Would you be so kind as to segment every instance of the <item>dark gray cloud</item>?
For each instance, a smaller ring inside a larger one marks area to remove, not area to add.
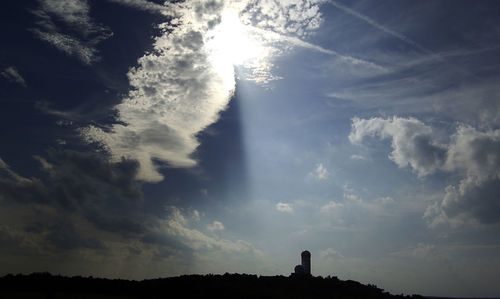
[[[76,230],[75,226],[72,222],[63,220],[59,220],[54,223],[50,225],[46,228],[47,234],[47,240],[53,245],[57,248],[63,250],[68,250],[80,248],[102,249],[104,246],[100,240],[94,237],[84,236]]]
[[[95,153],[84,153],[67,150],[62,151],[48,150],[49,163],[53,161],[54,165],[45,171],[49,173],[52,184],[51,191],[55,200],[61,203],[68,203],[75,207],[84,205],[88,202],[93,203],[98,203],[104,200],[118,200],[129,202],[138,202],[142,201],[141,184],[135,180],[138,167],[137,161],[123,159],[115,164],[108,161],[103,157]]]
[[[458,186],[449,186],[445,189],[446,193],[441,205],[441,209],[446,217],[451,218],[459,217],[464,215],[472,217],[482,223],[491,224],[500,222],[500,178],[489,178],[481,180],[469,176],[467,179],[462,180]]]
[[[111,216],[109,213],[100,213],[96,211],[92,211],[92,213],[88,213],[87,218],[98,228],[110,232],[119,234],[125,237],[132,237],[141,235],[147,231],[147,227],[145,223],[146,222],[144,218],[140,213],[129,215],[127,217],[118,215]]]
[[[67,251],[82,249],[102,250],[107,251],[109,246],[117,246],[109,240],[120,243],[133,242],[140,244],[131,250],[137,254],[152,251],[158,259],[173,255],[189,259],[198,251],[211,252],[220,251],[253,253],[256,249],[250,244],[241,240],[233,241],[222,239],[204,231],[198,211],[185,211],[172,206],[168,207],[159,207],[165,212],[153,215],[143,210],[141,184],[136,178],[138,167],[138,161],[123,159],[119,162],[111,162],[104,156],[94,153],[85,153],[68,150],[61,151],[49,149],[45,158],[38,156],[34,157],[41,163],[42,171],[48,175],[44,179],[25,178],[13,171],[5,161],[0,160],[0,168],[5,174],[0,180],[0,204],[8,211],[25,210],[33,218],[23,220],[21,229],[16,221],[3,228],[5,239],[11,244],[22,242],[26,239],[34,239],[35,247],[50,251],[56,250]],[[215,221],[219,230],[224,227],[220,221]]]
[[[47,239],[56,246],[66,249],[71,249],[78,247],[99,248],[99,241],[86,238],[79,238],[68,215],[73,215],[78,218],[82,217],[99,229],[127,236],[141,233],[144,229],[140,212],[134,212],[142,202],[142,185],[135,180],[138,166],[137,161],[125,160],[115,163],[108,162],[106,158],[93,153],[83,153],[69,150],[59,151],[51,149],[47,151],[47,159],[35,156],[41,163],[43,172],[48,175],[44,179],[30,178],[25,178],[16,173],[3,161],[1,167],[7,175],[0,177],[0,203],[7,207],[40,205],[46,207],[59,216],[49,214],[43,209],[27,227],[31,232],[35,226],[47,230]],[[40,223],[48,223],[41,227]],[[53,221],[60,218],[59,222]]]

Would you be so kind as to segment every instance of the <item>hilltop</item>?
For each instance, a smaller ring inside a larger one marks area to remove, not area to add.
[[[176,277],[152,279],[139,281],[118,279],[111,279],[87,277],[67,277],[45,273],[35,273],[28,275],[6,275],[0,279],[0,298],[45,298],[90,298],[109,299],[158,298],[298,298],[334,298],[338,299],[351,298],[402,298],[423,299],[424,297],[417,295],[408,296],[398,295],[392,295],[373,285],[364,285],[353,280],[342,281],[335,277],[260,276],[247,274],[201,275],[187,275]]]

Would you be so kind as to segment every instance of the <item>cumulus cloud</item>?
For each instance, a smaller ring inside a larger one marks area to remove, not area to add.
[[[59,50],[71,56],[75,56],[86,64],[91,64],[99,59],[96,46],[99,42],[112,36],[112,32],[109,28],[95,24],[89,15],[90,7],[86,0],[39,0],[39,8],[31,12],[36,16],[36,20],[37,27],[32,29],[32,32],[40,39],[50,44]],[[68,27],[72,33],[68,34],[62,32]]]
[[[321,207],[320,210],[321,212],[326,213],[332,213],[336,211],[344,206],[342,203],[334,202],[335,201],[331,201]]]
[[[214,221],[213,223],[207,226],[207,228],[208,230],[213,232],[214,231],[224,230],[224,226],[223,223],[222,223],[218,221]]]
[[[24,87],[28,87],[27,86],[25,79],[21,76],[16,68],[12,66],[10,66],[0,73],[0,75],[9,81],[12,82],[16,83]]]
[[[321,14],[319,10],[319,5],[325,2],[324,0],[309,0],[305,1],[301,0],[283,1],[255,0],[250,0],[243,11],[243,14],[245,23],[251,24],[259,28],[287,35],[295,35],[299,37],[303,37],[311,33],[311,31],[318,28],[322,21]]]
[[[366,160],[366,158],[364,156],[355,154],[353,155],[351,155],[350,158],[352,160]]]
[[[359,144],[366,136],[378,137],[381,139],[390,139],[393,151],[388,157],[400,167],[404,167],[409,166],[416,171],[419,176],[424,176],[433,173],[443,165],[445,161],[446,148],[437,142],[435,135],[432,128],[413,118],[405,118],[395,117],[387,119],[376,117],[377,118],[365,119],[354,118],[352,121],[352,127],[349,139],[352,143]]]
[[[208,8],[201,2],[192,8],[191,14],[185,13],[181,19],[183,26],[175,27],[171,33],[162,35],[156,39],[153,52],[139,59],[139,66],[131,70],[128,75],[133,89],[125,100],[116,107],[120,122],[104,130],[96,127],[89,127],[82,130],[83,136],[90,142],[94,141],[99,143],[110,152],[115,161],[125,157],[137,160],[141,163],[137,178],[150,182],[161,181],[163,177],[153,163],[154,159],[165,162],[174,167],[191,167],[197,163],[190,156],[199,145],[196,135],[210,124],[217,120],[219,112],[225,108],[234,88],[234,74],[232,69],[225,69],[223,73],[213,65],[210,54],[206,47],[205,33],[209,22],[217,22],[222,5]],[[201,11],[196,15],[197,10]]]
[[[470,126],[460,124],[455,132],[447,143],[438,142],[439,137],[433,132],[432,128],[413,118],[404,118],[394,117],[390,119],[375,118],[369,119],[353,119],[352,128],[349,138],[352,143],[359,143],[367,136],[376,136],[382,139],[391,139],[392,151],[389,157],[400,167],[411,166],[420,177],[433,173],[437,170],[456,174],[461,177],[460,182],[456,186],[450,185],[445,188],[445,195],[442,201],[429,206],[426,211],[424,217],[428,219],[432,226],[445,222],[456,225],[468,220],[472,220],[487,224],[500,222],[500,202],[498,198],[500,191],[500,130],[494,130],[480,131]]]
[[[344,256],[342,254],[335,250],[331,248],[327,248],[327,249],[320,251],[320,259],[327,260],[335,260],[340,258],[344,258]]]
[[[329,177],[330,173],[329,172],[324,166],[322,163],[318,163],[313,171],[308,174],[318,180],[325,180]]]
[[[170,205],[167,209],[167,214],[165,219],[159,219],[154,228],[150,231],[150,235],[146,236],[144,240],[150,242],[172,246],[176,244],[190,250],[219,250],[231,252],[256,253],[260,252],[249,243],[241,240],[233,241],[216,237],[211,237],[192,227],[188,217],[186,217],[184,212],[178,208]],[[222,222],[214,221],[213,226],[218,230],[223,230]]]
[[[280,33],[293,24],[302,28],[303,32],[316,28],[319,24],[318,1],[295,1],[289,5],[274,1],[188,1],[172,5],[173,20],[159,25],[165,32],[154,41],[154,50],[139,59],[138,66],[131,69],[128,75],[132,89],[124,100],[115,107],[118,116],[115,124],[105,127],[88,126],[80,131],[87,142],[96,142],[111,154],[113,161],[118,161],[123,157],[139,161],[140,165],[138,179],[149,182],[160,182],[163,178],[158,169],[162,167],[192,167],[198,162],[191,156],[199,145],[198,134],[217,120],[220,112],[224,110],[233,94],[235,86],[234,59],[241,58],[235,55],[248,50],[241,48],[232,48],[240,44],[232,39],[248,35],[243,41],[245,45],[254,45],[256,36],[251,36],[246,24],[250,24],[255,28]],[[261,60],[271,52],[268,46],[261,57],[251,56],[259,61],[248,64],[260,74],[270,68],[270,64]],[[280,19],[273,23],[270,18],[275,14],[273,5],[278,5]],[[270,42],[261,34],[260,42]]]
[[[454,224],[458,224],[471,217],[481,223],[500,223],[500,201],[498,197],[500,193],[500,130],[479,131],[472,127],[461,125],[452,137],[452,142],[449,149],[445,169],[462,174],[464,177],[457,186],[446,186],[444,199],[440,204],[429,207],[425,216],[433,220],[431,224],[435,225],[444,221],[453,221]]]
[[[275,206],[278,211],[286,213],[293,213],[293,207],[288,203],[278,202]]]

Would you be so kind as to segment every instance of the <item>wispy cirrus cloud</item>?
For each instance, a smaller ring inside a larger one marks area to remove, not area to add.
[[[89,15],[90,11],[90,6],[86,0],[39,0],[39,8],[31,12],[36,18],[37,27],[30,30],[40,39],[50,44],[59,50],[71,56],[75,56],[81,61],[86,64],[91,64],[99,59],[98,52],[96,48],[97,44],[113,35],[111,30],[104,26],[95,24]],[[63,33],[64,28],[69,29],[72,33]]]
[[[123,5],[142,10],[147,11],[152,13],[156,13],[161,14],[167,16],[172,16],[173,11],[170,4],[166,1],[163,5],[152,2],[145,0],[108,0],[108,1]]]
[[[416,42],[404,35],[386,27],[377,22],[370,18],[352,9],[337,2],[332,0],[328,0],[328,3],[357,18],[369,24],[375,28],[384,32],[420,50],[425,53],[430,54],[431,52]]]
[[[10,66],[0,73],[0,75],[9,81],[12,82],[16,83],[24,87],[27,87],[26,81],[25,80],[20,74],[16,68],[12,66]]]

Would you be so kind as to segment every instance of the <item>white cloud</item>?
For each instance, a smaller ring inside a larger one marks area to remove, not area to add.
[[[359,144],[366,136],[377,137],[381,139],[391,139],[392,151],[389,158],[402,168],[409,165],[416,171],[419,176],[424,176],[433,173],[443,165],[445,161],[446,148],[437,142],[436,137],[431,127],[414,118],[405,118],[395,117],[387,119],[376,117],[369,119],[365,119],[353,118],[351,132],[349,136],[350,143]]]
[[[344,256],[342,254],[335,250],[331,248],[327,248],[327,249],[320,251],[319,257],[320,255],[320,259],[327,260],[335,260],[340,258],[344,258]]]
[[[320,210],[322,212],[327,213],[331,213],[335,211],[336,211],[344,206],[342,203],[339,203],[331,201],[321,207]]]
[[[172,237],[190,248],[194,250],[218,250],[236,252],[244,252],[259,253],[259,250],[255,249],[250,243],[241,240],[233,241],[209,236],[196,229],[188,227],[190,226],[189,222],[180,209],[172,206],[167,208],[169,215],[166,220],[161,220],[156,228],[157,232],[161,235]],[[224,229],[222,223],[214,221],[215,230],[220,230]]]
[[[14,82],[18,84],[24,86],[22,87],[27,87],[25,79],[21,76],[16,68],[12,66],[10,66],[0,73],[0,75],[9,81]]]
[[[392,197],[388,196],[385,197],[377,198],[378,201],[383,204],[389,204],[394,203],[394,199]]]
[[[407,258],[428,259],[437,258],[435,257],[442,258],[442,256],[438,256],[438,251],[435,245],[422,243],[418,243],[415,247],[406,248],[402,250],[391,253],[392,256],[402,257]]]
[[[231,65],[216,66],[206,44],[207,22],[218,20],[222,7],[213,7],[211,12],[198,16],[201,20],[194,16],[196,8],[203,9],[203,5],[200,1],[191,11],[185,12],[180,20],[183,26],[175,27],[172,32],[158,37],[154,45],[154,51],[140,58],[138,67],[131,69],[128,76],[133,89],[125,100],[116,107],[121,123],[113,125],[106,130],[94,127],[89,127],[82,130],[84,137],[89,141],[96,141],[109,151],[115,160],[120,160],[123,156],[138,160],[140,164],[138,178],[145,181],[156,182],[163,179],[152,159],[165,162],[174,167],[190,167],[195,165],[196,161],[190,157],[199,144],[195,135],[217,120],[219,112],[225,108],[234,90],[234,72]]]
[[[39,0],[39,9],[31,12],[36,16],[38,28],[32,29],[32,32],[40,39],[50,44],[59,50],[71,56],[75,56],[81,60],[84,64],[90,64],[98,60],[97,50],[95,47],[99,42],[112,36],[112,32],[106,27],[95,24],[92,20],[89,15],[90,8],[86,0]],[[69,35],[61,32],[60,24],[61,23],[75,31],[73,35]]]
[[[322,163],[318,163],[313,171],[308,174],[318,180],[325,180],[329,177],[330,173],[329,172],[324,166]]]
[[[366,158],[365,157],[361,155],[358,155],[354,154],[356,155],[351,155],[350,158],[352,160],[366,160]]]
[[[392,146],[393,150],[389,158],[402,168],[409,165],[422,177],[438,170],[453,173],[461,177],[458,186],[450,185],[445,188],[445,196],[441,202],[430,205],[423,216],[429,220],[432,227],[442,223],[448,223],[455,225],[470,221],[474,221],[487,224],[500,222],[500,202],[497,196],[500,192],[500,130],[479,131],[471,126],[459,125],[447,144],[437,142],[438,137],[433,132],[432,128],[413,118],[401,118],[395,117],[391,119],[374,118],[366,120],[353,119],[352,131],[349,138],[352,143],[360,143],[367,136],[377,136],[383,139],[392,139]]]
[[[319,5],[325,2],[324,0],[309,0],[307,1],[301,0],[279,1],[265,0],[249,0],[243,11],[244,22],[265,30],[288,35],[295,35],[299,37],[304,37],[310,34],[311,31],[318,28],[322,22],[321,14],[319,10]]]
[[[454,225],[458,225],[465,221],[474,220],[487,224],[500,222],[500,202],[498,198],[500,191],[500,130],[479,131],[469,126],[460,125],[453,136],[448,151],[444,170],[461,174],[463,177],[457,186],[446,186],[444,198],[441,203],[433,207],[429,207],[425,216],[432,220],[431,224],[436,225],[442,222],[449,222]]]
[[[214,221],[213,223],[207,226],[207,228],[208,230],[214,232],[212,231],[217,231],[224,230],[225,228],[222,222],[218,221]]]
[[[275,205],[275,206],[278,211],[286,213],[293,213],[293,208],[291,204],[287,203],[280,202]]]
[[[157,38],[153,46],[154,50],[140,58],[137,67],[131,69],[128,74],[132,89],[124,100],[115,107],[118,115],[116,123],[104,129],[92,126],[81,129],[83,137],[89,142],[96,142],[111,154],[113,160],[117,161],[124,157],[140,161],[138,179],[150,182],[157,182],[163,179],[158,167],[193,167],[197,162],[191,156],[199,145],[197,135],[208,126],[217,121],[220,112],[225,109],[234,91],[235,84],[233,59],[237,58],[233,52],[242,51],[231,39],[248,33],[248,39],[243,40],[251,45],[257,40],[264,49],[263,56],[250,57],[250,63],[243,64],[257,71],[259,78],[265,81],[272,65],[268,60],[270,55],[282,53],[271,41],[245,27],[250,25],[280,33],[285,32],[292,23],[302,28],[303,35],[308,30],[317,28],[320,16],[316,8],[319,2],[301,1],[294,1],[294,5],[268,1],[237,1],[233,2],[213,1],[189,1],[172,6],[172,14],[178,16],[171,21],[158,26],[166,32]],[[280,19],[273,23],[267,14],[274,16],[273,7],[278,4]],[[296,11],[290,15],[290,23],[283,19],[291,10]],[[320,176],[325,177],[328,173],[321,169]],[[247,25],[239,24],[238,17]]]
[[[193,210],[192,217],[193,220],[197,222],[198,221],[200,220],[200,214],[197,210]]]
[[[348,193],[344,193],[343,195],[344,199],[346,199],[351,202],[356,203],[361,203],[362,201],[362,199],[358,196],[354,194]]]
[[[97,50],[91,46],[87,46],[85,43],[78,39],[67,35],[55,32],[44,32],[36,29],[32,31],[38,36],[39,40],[40,39],[47,42],[55,47],[61,51],[71,56],[75,56],[79,59],[86,64],[90,64],[97,60]]]

